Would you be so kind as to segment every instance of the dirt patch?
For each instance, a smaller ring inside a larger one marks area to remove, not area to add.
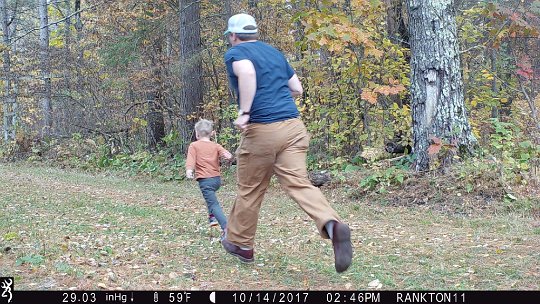
[[[526,205],[526,209],[534,214],[540,214],[540,184],[525,184],[509,185],[504,183],[497,171],[483,169],[466,171],[461,168],[456,168],[455,172],[450,171],[445,174],[434,172],[426,174],[415,174],[409,173],[402,184],[394,183],[382,187],[378,185],[371,190],[360,187],[361,181],[373,174],[368,171],[354,173],[350,173],[340,180],[335,180],[325,189],[332,189],[338,192],[345,187],[349,187],[349,201],[360,201],[368,204],[415,208],[420,206],[435,211],[454,214],[478,214],[498,212],[512,207],[514,200]]]

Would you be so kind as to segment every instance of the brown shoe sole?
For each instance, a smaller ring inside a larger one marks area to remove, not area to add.
[[[228,251],[227,252],[231,255],[237,257],[240,261],[246,263],[250,263],[254,262],[255,259],[253,258],[249,259],[242,256],[238,254]]]
[[[335,268],[338,273],[344,272],[348,269],[352,262],[352,244],[350,238],[351,233],[349,227],[345,224],[337,222],[334,228],[333,238],[333,242],[335,258]]]
[[[241,261],[245,263],[249,263],[254,262],[254,256],[250,257],[252,258],[247,258],[243,256],[238,253],[234,252],[234,251],[233,248],[235,249],[241,250],[239,247],[229,242],[226,238],[222,238],[221,243],[226,252],[236,257]],[[227,249],[229,248],[228,247],[234,247],[232,248]]]

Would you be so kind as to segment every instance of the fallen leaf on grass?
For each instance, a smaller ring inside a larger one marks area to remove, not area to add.
[[[368,288],[373,289],[378,289],[382,288],[382,283],[377,279],[374,280],[369,283],[368,284]]]
[[[114,282],[118,281],[117,280],[117,277],[115,273],[111,272],[110,272],[107,274],[109,281]]]

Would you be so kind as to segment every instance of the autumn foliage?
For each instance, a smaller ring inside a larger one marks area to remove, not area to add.
[[[49,5],[53,124],[52,138],[39,138],[41,110],[38,105],[41,81],[39,76],[40,67],[35,50],[37,42],[28,24],[34,21],[35,4],[25,3],[16,7],[12,1],[7,1],[6,14],[20,23],[10,34],[12,42],[0,44],[0,52],[11,55],[10,75],[13,85],[10,89],[17,99],[17,137],[4,142],[3,156],[23,151],[19,147],[78,136],[100,142],[107,147],[102,157],[110,159],[147,150],[154,154],[166,151],[165,158],[181,158],[183,145],[191,140],[182,123],[202,117],[216,121],[219,141],[233,151],[240,137],[231,124],[235,114],[235,98],[229,89],[222,58],[227,46],[223,34],[228,15],[241,11],[249,12],[259,20],[261,39],[275,45],[284,52],[301,78],[306,94],[296,100],[312,137],[309,166],[339,169],[364,163],[362,152],[374,148],[382,153],[379,158],[390,158],[396,155],[383,155],[387,143],[396,143],[403,147],[412,145],[410,95],[410,54],[406,32],[391,28],[392,23],[407,26],[407,12],[403,1],[358,0],[344,1],[207,1],[200,2],[200,48],[192,60],[200,60],[203,101],[192,106],[197,110],[184,114],[185,103],[180,96],[186,81],[180,72],[192,63],[180,61],[182,39],[179,35],[179,1],[66,1]],[[520,127],[522,139],[538,144],[540,126],[537,113],[539,78],[539,1],[523,1],[516,7],[495,3],[460,1],[457,15],[465,92],[465,101],[473,131],[482,147],[488,147],[494,130],[489,118],[496,118]],[[440,147],[453,144],[434,141],[428,153],[436,155]],[[6,88],[1,86],[2,95],[6,97]],[[158,141],[152,145],[151,138],[156,136]],[[515,104],[524,105],[516,111]],[[42,145],[41,150],[51,145]]]

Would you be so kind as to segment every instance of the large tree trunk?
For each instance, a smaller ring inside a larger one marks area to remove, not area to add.
[[[48,10],[47,9],[47,0],[39,0],[40,31],[39,39],[41,72],[43,80],[41,95],[41,105],[43,118],[42,129],[42,136],[49,136],[52,131],[53,121],[52,116],[51,93],[50,55],[49,44]]]
[[[387,10],[387,14],[386,19],[388,35],[390,36],[390,38],[394,43],[398,43],[403,46],[407,48],[409,40],[408,31],[405,19],[404,20],[403,0],[384,0]]]
[[[161,105],[162,99],[158,90],[151,92],[147,92],[146,96],[148,108],[147,117],[147,123],[148,121],[147,129],[148,145],[151,150],[156,150],[165,135],[165,129],[164,118]]]
[[[150,54],[150,62],[153,76],[150,80],[151,84],[147,90],[146,96],[148,108],[147,117],[147,131],[148,145],[151,150],[156,150],[158,146],[162,143],[162,140],[165,136],[165,125],[163,111],[163,90],[164,86],[163,79],[163,73],[162,69],[164,68],[163,55],[163,39],[157,36],[154,41],[153,53]]]
[[[5,142],[7,142],[15,139],[15,128],[17,116],[17,101],[12,89],[13,75],[11,69],[11,60],[10,51],[11,37],[13,32],[10,28],[10,22],[6,0],[0,0],[0,18],[3,34],[3,42],[6,47],[3,52],[3,69],[4,93],[5,95],[3,101],[3,137]]]
[[[193,132],[195,113],[199,105],[202,104],[203,98],[202,63],[200,53],[200,5],[199,1],[193,0],[179,0],[180,15],[180,49],[181,81],[182,81],[180,101],[181,105],[181,115],[179,125],[179,130],[183,140],[183,146],[180,147],[182,152],[186,151],[189,144],[193,138]]]
[[[231,0],[224,0],[223,3],[224,19],[225,23],[223,24],[227,24],[228,18],[229,18],[233,15],[232,14]]]
[[[227,94],[227,98],[220,98],[219,114],[218,114],[221,119],[218,121],[216,130],[219,134],[226,126],[231,126],[233,122],[233,118],[226,118],[225,112],[229,106],[235,104],[235,98],[230,89],[229,91],[230,94]],[[222,23],[225,27],[228,23],[228,19],[232,16],[233,12],[231,5],[231,0],[224,0],[223,3],[222,19]],[[220,84],[221,86],[220,78],[222,78],[219,72],[214,63],[212,61],[212,69],[213,73],[212,78],[216,80],[212,82],[214,83],[215,89],[219,89]],[[225,43],[220,50],[221,54],[225,53],[227,46]]]
[[[413,151],[416,156],[415,167],[416,171],[428,170],[430,166],[430,158],[427,152],[433,138],[437,138],[448,144],[455,145],[460,153],[471,153],[477,141],[472,134],[467,118],[463,95],[463,87],[460,64],[460,56],[457,38],[457,31],[455,19],[455,10],[453,0],[430,1],[426,0],[408,0],[409,26],[409,36],[411,48],[411,87],[414,145]]]
[[[256,9],[258,5],[258,0],[248,0],[248,6],[250,11],[252,11]],[[253,15],[256,20],[257,20],[257,16]]]
[[[79,12],[81,9],[81,0],[75,0],[74,11],[77,13],[74,15],[75,19],[75,25],[74,25],[77,32],[77,39],[79,42],[81,38],[81,34],[83,26],[81,16],[81,12]]]

